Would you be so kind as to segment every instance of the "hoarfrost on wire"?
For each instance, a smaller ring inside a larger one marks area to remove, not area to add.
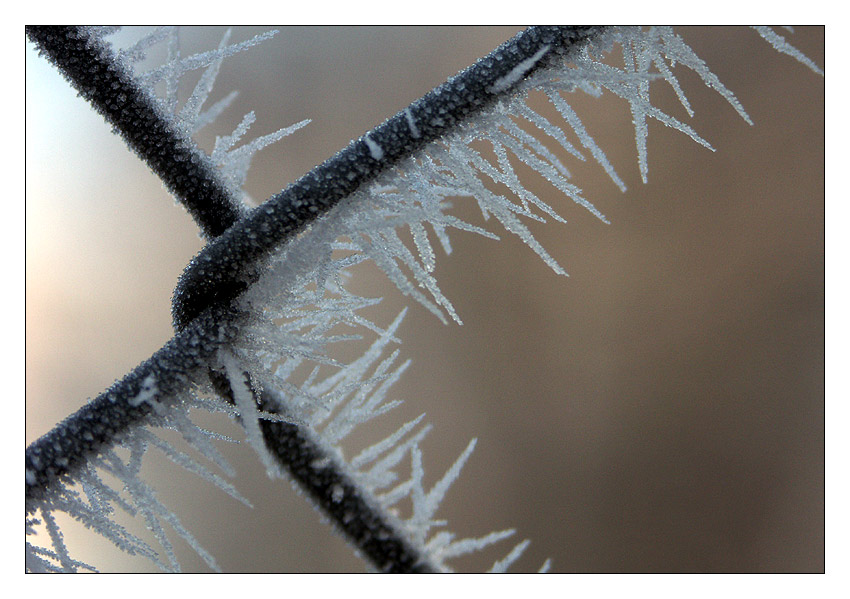
[[[264,446],[259,424],[263,419],[306,423],[326,452],[324,467],[333,462],[369,496],[439,571],[450,570],[445,561],[513,536],[514,530],[494,532],[475,539],[456,539],[435,516],[438,506],[476,447],[474,438],[440,480],[426,491],[421,443],[431,428],[420,416],[347,460],[339,444],[357,427],[392,410],[400,402],[389,399],[389,390],[408,366],[396,350],[384,357],[404,317],[404,310],[384,329],[359,313],[381,300],[356,296],[346,288],[350,267],[372,259],[398,288],[444,321],[461,319],[433,277],[437,253],[426,228],[430,228],[445,253],[452,252],[447,230],[452,228],[498,239],[496,234],[451,215],[449,198],[473,198],[485,219],[493,216],[505,230],[519,237],[557,274],[567,274],[537,241],[521,219],[566,221],[522,182],[509,156],[531,167],[576,204],[607,224],[607,220],[572,182],[569,170],[538,136],[549,136],[565,153],[583,161],[587,158],[565,136],[563,126],[529,107],[526,101],[529,90],[540,89],[580,142],[622,192],[627,187],[562,94],[579,90],[597,96],[605,89],[626,101],[633,116],[640,177],[647,180],[647,119],[652,118],[683,133],[710,150],[712,146],[685,123],[651,105],[650,84],[660,79],[669,84],[689,116],[694,113],[672,69],[679,64],[690,69],[721,95],[746,122],[753,124],[736,98],[670,27],[613,28],[572,58],[572,66],[542,69],[524,80],[526,73],[550,51],[546,45],[495,83],[490,90],[497,93],[517,84],[516,92],[351,195],[304,233],[288,241],[269,261],[262,277],[243,294],[240,305],[253,314],[232,346],[216,354],[232,388],[236,406],[205,396],[210,386],[203,380],[156,412],[153,424],[174,430],[227,475],[233,472],[211,441],[228,439],[194,425],[189,416],[189,408],[226,413],[242,422],[249,443],[261,457],[270,475],[279,474]],[[143,427],[122,442],[131,454],[127,463],[112,449],[93,459],[77,478],[82,492],[62,482],[39,508],[53,549],[27,544],[27,567],[34,571],[93,569],[70,558],[52,514],[65,511],[129,553],[146,556],[166,571],[180,568],[163,524],[177,532],[215,570],[217,563],[139,477],[142,457],[150,446],[158,449],[171,461],[211,482],[239,501],[249,503],[227,481]],[[228,29],[217,49],[181,59],[176,28],[164,27],[118,53],[127,66],[138,62],[155,43],[168,43],[167,63],[137,77],[148,86],[165,81],[164,111],[189,137],[219,117],[234,93],[202,112],[223,59],[262,42],[276,31],[230,46]],[[211,155],[234,191],[239,193],[254,153],[306,124],[307,120],[234,149],[256,119],[250,111],[229,136],[218,137]],[[141,514],[165,553],[165,557],[112,521],[113,504],[130,514]],[[377,337],[362,356],[345,364],[334,360],[328,349],[336,343],[372,333]],[[823,75],[821,70],[771,29],[756,27],[757,32],[774,47]],[[177,107],[177,82],[184,72],[207,67],[182,108]],[[257,380],[283,409],[281,414],[261,411],[251,395],[250,380]],[[152,374],[143,380],[132,406],[159,401],[158,379]],[[503,572],[528,548],[528,540],[520,542],[490,571]],[[599,57],[616,44],[621,48],[625,67],[612,67]],[[389,508],[410,497],[412,512],[407,519],[390,515]],[[366,136],[362,137],[372,159],[379,161],[385,156],[382,147]],[[309,362],[315,364],[310,376],[296,385],[291,374]],[[98,469],[122,481],[123,493],[104,484]],[[492,147],[495,161],[487,158],[471,144],[483,142]],[[420,132],[409,109],[404,112],[412,137]],[[396,467],[410,460],[410,478],[402,481]],[[415,253],[398,236],[404,227],[411,233]],[[487,181],[506,186],[513,196],[496,193]],[[332,501],[344,500],[344,488],[332,488]],[[330,334],[341,326],[358,331],[356,335]],[[28,519],[27,530],[32,532],[35,519]],[[100,38],[113,31],[98,28]],[[334,371],[320,377],[322,366]],[[539,571],[552,567],[548,559]]]

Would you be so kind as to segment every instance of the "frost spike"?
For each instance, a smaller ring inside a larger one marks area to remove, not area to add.
[[[512,551],[504,558],[494,564],[488,572],[489,573],[505,573],[510,566],[524,553],[530,543],[530,540],[525,540],[514,547]]]
[[[791,45],[781,36],[767,26],[753,26],[752,28],[756,30],[760,36],[773,46],[777,51],[789,55],[808,67],[814,72],[822,76],[824,75],[824,71],[817,66],[814,62],[797,49]]]

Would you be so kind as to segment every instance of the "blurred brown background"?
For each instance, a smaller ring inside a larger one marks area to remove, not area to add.
[[[588,197],[613,223],[607,225],[538,184],[569,223],[532,226],[533,233],[571,276],[559,278],[521,242],[491,225],[503,242],[455,232],[451,257],[438,255],[437,279],[466,324],[445,326],[416,304],[402,326],[402,355],[414,361],[393,394],[407,403],[374,427],[376,436],[425,411],[435,428],[424,444],[425,469],[433,484],[475,435],[478,447],[439,512],[459,535],[476,536],[511,526],[533,542],[514,570],[534,571],[550,556],[556,572],[813,572],[824,568],[824,81],[794,60],[778,53],[748,28],[684,28],[678,31],[743,104],[756,125],[752,128],[692,73],[676,71],[697,115],[689,119],[671,91],[656,92],[658,106],[693,125],[718,151],[713,153],[654,121],[649,124],[649,184],[641,185],[628,107],[616,99],[568,98],[630,189],[621,194],[597,165],[566,162]],[[26,439],[30,442],[158,349],[170,336],[170,295],[181,269],[201,246],[194,224],[157,181],[28,44],[27,69],[26,322]],[[209,149],[215,134],[228,134],[249,109],[258,114],[252,137],[310,117],[312,124],[255,157],[246,189],[262,200],[512,35],[517,27],[435,28],[284,28],[273,40],[224,62],[212,99],[239,88],[239,100],[200,141]],[[361,572],[365,566],[287,482],[269,481],[248,447],[225,450],[239,472],[236,485],[256,506],[247,508],[174,466],[152,460],[150,480],[225,571]],[[109,571],[149,571],[151,564],[119,554],[108,544],[71,525],[64,530],[75,556]],[[386,325],[408,301],[367,268],[353,288],[366,296],[386,295],[377,323]],[[800,27],[788,40],[823,67],[824,28]],[[186,28],[181,35],[183,55],[216,47],[224,28]],[[462,571],[482,571],[511,548],[504,542],[497,550],[455,561]],[[176,549],[188,571],[207,569],[180,540]],[[480,224],[475,207],[460,205],[457,212]],[[261,30],[235,28],[233,42],[246,39]]]

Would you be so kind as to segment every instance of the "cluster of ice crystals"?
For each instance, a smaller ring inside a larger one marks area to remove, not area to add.
[[[385,517],[394,524],[396,529],[426,556],[433,568],[439,571],[452,571],[447,560],[488,546],[513,535],[515,531],[507,530],[488,534],[483,537],[455,540],[454,534],[444,530],[445,521],[434,518],[437,509],[474,449],[476,440],[472,440],[455,462],[432,488],[425,489],[421,443],[433,427],[422,423],[425,414],[403,425],[384,439],[362,450],[347,461],[339,444],[354,428],[379,416],[399,405],[399,401],[386,401],[386,392],[407,366],[407,362],[394,366],[398,351],[381,360],[385,346],[395,339],[394,335],[403,318],[402,312],[360,358],[321,380],[317,380],[316,369],[298,389],[291,386],[276,372],[266,369],[247,351],[239,351],[243,362],[234,355],[223,356],[235,395],[245,393],[244,374],[247,370],[268,389],[276,388],[279,402],[289,410],[298,405],[297,420],[305,419],[316,434],[316,440],[327,452],[327,457],[312,465],[317,471],[332,465],[356,483],[360,493],[384,510]],[[256,409],[256,405],[247,393],[243,402],[237,397],[238,410],[252,444],[262,456],[266,451],[259,436],[258,422],[271,416]],[[391,509],[409,496],[413,510],[405,519]],[[505,567],[519,556],[529,543],[524,540],[501,563]],[[402,480],[396,469],[405,464],[406,458],[412,466],[409,478]],[[343,500],[343,487],[335,486],[331,499],[337,503]],[[267,464],[273,475],[274,466]]]
[[[123,438],[118,446],[129,452],[129,458],[123,459],[113,447],[90,459],[87,467],[76,475],[74,481],[60,480],[39,507],[40,518],[28,519],[27,534],[31,537],[37,536],[36,525],[43,523],[53,548],[47,549],[27,540],[27,569],[34,572],[74,572],[82,570],[96,571],[94,566],[71,559],[55,520],[55,514],[64,513],[100,535],[128,554],[146,557],[165,571],[180,571],[180,565],[166,531],[166,526],[185,540],[212,569],[219,570],[215,559],[180,522],[179,518],[159,500],[155,491],[141,476],[143,457],[150,448],[155,448],[171,461],[189,472],[206,480],[244,504],[251,505],[231,484],[196,459],[177,449],[154,432],[160,428],[178,431],[185,442],[230,477],[235,473],[210,440],[230,440],[223,436],[206,430],[193,423],[189,415],[190,407],[213,409],[208,400],[202,400],[192,394],[187,394],[172,403],[171,409],[161,411],[147,426],[137,428]],[[115,520],[116,508],[132,516],[141,516],[159,544],[159,550],[134,535]],[[118,485],[108,483],[106,475],[117,481]]]
[[[560,215],[524,184],[511,162],[510,155],[531,167],[574,202],[604,222],[608,221],[570,180],[570,171],[542,139],[552,139],[565,154],[585,161],[584,155],[565,135],[564,123],[622,191],[626,186],[563,95],[578,89],[598,96],[604,89],[626,100],[633,117],[641,177],[647,179],[647,119],[653,118],[685,134],[708,149],[712,146],[688,125],[651,105],[650,87],[657,79],[671,86],[689,116],[694,113],[672,69],[678,64],[697,73],[706,85],[719,92],[745,121],[751,121],[735,97],[670,27],[617,28],[573,58],[571,66],[539,72],[521,84],[519,92],[461,126],[455,133],[435,142],[352,195],[279,251],[264,277],[247,292],[244,302],[261,315],[251,326],[240,355],[260,379],[279,390],[282,400],[305,410],[298,414],[318,432],[321,440],[333,448],[356,427],[389,410],[396,402],[385,402],[387,388],[408,364],[393,367],[397,352],[380,362],[379,357],[397,329],[401,316],[384,331],[356,317],[358,299],[345,289],[345,269],[364,260],[373,260],[404,294],[413,298],[441,319],[461,320],[433,277],[437,255],[432,244],[435,238],[447,254],[452,250],[446,230],[454,228],[497,239],[496,234],[451,216],[449,198],[474,198],[486,220],[492,215],[506,230],[518,236],[558,274],[566,273],[533,236],[521,219],[565,221]],[[420,443],[429,429],[420,423],[422,416],[340,465],[387,509],[409,495],[414,511],[403,524],[408,535],[441,568],[448,568],[444,560],[506,538],[512,531],[496,532],[478,539],[454,541],[451,532],[431,532],[446,523],[434,518],[438,504],[474,448],[474,440],[431,491],[423,487],[424,470]],[[380,336],[364,355],[320,382],[313,375],[297,389],[285,378],[307,358],[304,343],[319,355],[323,336],[337,323],[356,324],[378,332]],[[554,122],[531,108],[526,101],[530,89],[541,89],[564,121]],[[543,48],[504,78],[504,88],[516,83],[548,49]],[[615,67],[600,59],[604,49],[616,46],[622,49],[624,67]],[[504,571],[528,546],[523,541],[491,570]],[[393,469],[407,455],[411,461],[412,478],[400,482]],[[472,145],[483,141],[491,145],[495,161],[487,158]],[[367,137],[363,138],[374,159],[380,160],[381,148]],[[258,339],[270,339],[277,353],[262,353]],[[415,252],[399,237],[404,227],[410,232]],[[419,133],[409,110],[405,114],[413,138]],[[512,195],[497,194],[490,182],[506,187]],[[334,250],[347,250],[346,258],[335,258]]]
[[[231,28],[225,32],[217,49],[184,57],[180,57],[179,27],[159,27],[129,47],[118,51],[118,58],[131,69],[145,58],[149,49],[158,44],[167,43],[168,57],[165,64],[137,74],[138,81],[153,92],[157,83],[165,82],[164,96],[158,99],[163,113],[188,140],[206,126],[214,122],[236,97],[237,92],[232,92],[205,110],[201,110],[208,100],[223,61],[228,57],[256,46],[276,35],[278,30],[267,31],[243,42],[230,44]],[[245,135],[256,118],[253,112],[248,112],[231,135],[217,138],[211,157],[212,161],[220,170],[231,192],[235,197],[247,199],[242,190],[252,158],[258,151],[293,133],[308,124],[308,119],[255,139],[238,147],[233,148]],[[181,76],[188,72],[201,68],[206,68],[182,107],[178,107],[178,89]]]
[[[478,538],[458,540],[436,516],[438,506],[470,457],[476,442],[474,438],[444,475],[429,489],[425,487],[422,441],[431,429],[421,415],[347,460],[340,445],[357,428],[399,405],[388,392],[410,363],[388,348],[395,341],[405,312],[384,328],[363,317],[361,311],[381,300],[356,296],[346,288],[350,267],[372,259],[400,289],[444,321],[461,320],[433,277],[436,262],[435,239],[446,253],[452,252],[447,230],[453,228],[497,239],[496,234],[451,215],[449,198],[473,198],[486,220],[493,216],[504,229],[518,236],[558,274],[566,273],[535,239],[523,221],[565,220],[525,185],[511,162],[511,156],[532,168],[574,203],[607,222],[571,180],[570,171],[543,140],[553,141],[562,153],[584,161],[586,156],[567,137],[565,124],[621,191],[626,185],[563,95],[578,90],[597,96],[606,90],[627,101],[634,121],[639,168],[644,182],[647,176],[647,119],[652,118],[711,148],[689,125],[653,107],[649,91],[655,80],[670,85],[689,116],[694,113],[672,69],[679,64],[696,72],[706,85],[720,93],[746,122],[751,122],[735,97],[670,27],[612,29],[561,68],[547,68],[522,81],[528,71],[549,51],[545,46],[493,85],[496,92],[521,82],[518,92],[403,162],[348,198],[283,246],[268,264],[265,274],[243,294],[241,302],[254,315],[232,346],[217,353],[217,367],[223,368],[233,392],[234,405],[189,394],[156,416],[158,425],[178,430],[186,441],[228,474],[232,472],[211,442],[220,437],[191,423],[188,407],[226,412],[243,423],[248,441],[261,456],[270,474],[278,473],[265,448],[260,427],[263,420],[296,422],[309,428],[327,457],[312,465],[317,471],[332,465],[350,478],[437,570],[449,570],[448,560],[506,539],[514,530],[497,531]],[[53,549],[27,544],[27,567],[33,570],[77,570],[91,567],[70,558],[52,514],[61,510],[92,528],[129,553],[145,555],[165,569],[180,569],[163,525],[167,525],[182,537],[215,569],[214,560],[138,476],[142,457],[149,446],[159,449],[166,457],[247,503],[229,483],[149,431],[143,429],[125,442],[131,457],[125,462],[111,449],[93,461],[78,480],[83,492],[62,485],[39,510]],[[122,60],[137,62],[154,43],[168,42],[169,56],[166,64],[140,76],[151,85],[165,81],[163,105],[181,129],[191,136],[221,113],[232,95],[202,112],[222,60],[271,36],[273,32],[230,46],[228,30],[217,50],[181,59],[176,28],[160,28],[122,53]],[[231,135],[218,138],[211,156],[234,188],[241,188],[252,153],[306,123],[301,123],[235,148],[256,118],[249,112]],[[141,514],[164,550],[165,557],[112,521],[113,505],[131,514]],[[332,345],[364,335],[376,336],[361,357],[343,364],[332,357]],[[177,80],[186,70],[207,67],[183,108],[177,109]],[[541,89],[564,121],[556,124],[526,103],[530,89]],[[771,29],[756,28],[775,48],[822,72]],[[277,405],[262,412],[252,394],[251,381],[257,381]],[[490,570],[504,572],[529,546],[523,540]],[[157,396],[157,380],[145,380],[134,401],[139,405]],[[614,67],[599,57],[617,45],[622,49],[624,67]],[[366,135],[363,140],[373,160],[381,161],[385,150]],[[123,486],[119,491],[103,483],[99,470],[117,478]],[[404,519],[392,509],[409,497],[412,512]],[[409,109],[405,114],[412,138],[419,138],[419,129]],[[338,484],[330,491],[333,503],[345,501],[345,489]],[[297,384],[293,375],[305,364],[313,364],[309,375]],[[492,148],[493,161],[473,146],[482,141]],[[401,239],[401,229],[409,230],[415,252]],[[410,463],[410,476],[403,479],[396,467]],[[493,184],[509,189],[510,195],[495,192]],[[340,334],[340,328],[356,330],[356,334]],[[552,567],[547,559],[540,572]]]

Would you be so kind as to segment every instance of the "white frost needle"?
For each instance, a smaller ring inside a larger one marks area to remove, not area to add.
[[[150,87],[166,77],[179,77],[189,71],[204,67],[210,64],[256,45],[270,38],[280,32],[272,30],[241,43],[232,45],[216,50],[200,53],[184,58],[178,58],[138,76],[141,82]]]
[[[515,546],[511,552],[504,558],[493,565],[489,571],[489,573],[504,573],[524,552],[530,544],[530,540],[525,540]]]
[[[788,43],[786,39],[778,34],[770,28],[766,26],[754,26],[753,28],[767,41],[777,50],[794,58],[809,68],[814,72],[822,76],[824,75],[824,71],[795,47]]]
[[[207,100],[212,90],[216,78],[218,74],[224,57],[219,57],[209,65],[194,88],[191,95],[177,115],[178,121],[185,124],[194,133],[201,129],[203,125],[198,124],[202,106]],[[218,48],[221,50],[227,45],[233,29],[228,28],[223,36]]]

